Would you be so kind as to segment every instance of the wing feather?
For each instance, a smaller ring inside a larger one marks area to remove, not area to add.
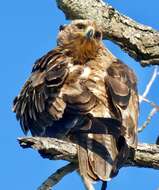
[[[136,78],[132,70],[118,60],[115,60],[110,66],[107,70],[107,74],[105,80],[107,103],[105,104],[110,113],[111,118],[101,118],[89,117],[91,125],[88,127],[87,123],[82,123],[82,128],[85,132],[81,133],[79,139],[79,146],[78,150],[79,160],[79,164],[81,175],[94,180],[100,179],[106,181],[111,178],[117,175],[119,169],[127,158],[129,153],[130,147],[136,148],[137,142],[137,130],[138,108],[138,99],[136,87]],[[88,94],[85,100],[88,100]]]
[[[53,125],[53,120],[57,120],[62,117],[65,109],[66,104],[63,100],[58,98],[61,88],[68,74],[67,64],[67,60],[62,53],[55,49],[55,50],[51,51],[36,62],[33,68],[32,73],[30,77],[24,85],[19,95],[15,98],[14,102],[13,111],[16,112],[17,117],[20,121],[22,128],[25,133],[30,129],[34,135],[40,135],[39,133],[45,129],[35,129],[38,125],[43,128]],[[51,118],[49,123],[45,121],[47,118]],[[47,117],[43,117],[43,115],[47,115]],[[43,123],[43,126],[40,124]]]
[[[117,111],[118,112],[120,112],[121,117],[120,119],[122,122],[124,134],[126,141],[128,145],[134,148],[137,146],[137,139],[136,139],[138,120],[138,103],[137,86],[136,88],[137,81],[136,77],[132,70],[127,66],[120,61],[118,60],[117,60],[113,62],[113,64],[108,68],[107,73],[108,71],[108,75],[106,78],[106,89],[107,87],[109,94],[110,92],[110,99],[112,100],[113,104]],[[117,116],[118,118],[119,120],[119,116]]]

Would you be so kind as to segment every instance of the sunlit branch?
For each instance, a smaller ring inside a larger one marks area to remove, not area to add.
[[[102,30],[103,34],[103,38],[108,39],[112,41],[118,45],[124,50],[132,57],[139,62],[142,66],[159,65],[159,32],[150,27],[143,25],[128,17],[123,15],[105,1],[99,0],[56,0],[58,6],[64,13],[67,19],[73,20],[76,19],[92,19],[96,21],[99,26]]]
[[[142,101],[146,102],[146,103],[150,104],[150,105],[158,110],[159,110],[159,106],[152,101],[151,101],[146,98],[142,97]],[[140,95],[139,98],[141,97]]]
[[[77,161],[77,149],[76,144],[75,144],[68,142],[53,138],[35,137],[23,137],[18,139],[20,144],[23,148],[32,148],[36,150],[40,153],[42,157],[47,158],[51,160],[56,160],[61,159],[69,161]],[[126,166],[135,166],[139,167],[150,168],[159,169],[159,147],[155,144],[138,143],[138,144],[137,148],[135,152],[135,156],[134,158],[132,154],[124,165]]]
[[[155,114],[157,112],[159,112],[159,106],[155,104],[155,103],[151,101],[146,98],[143,98],[142,96],[142,101],[146,102],[147,103],[153,107],[148,116],[146,120],[143,124],[138,130],[138,132],[142,132],[147,126],[150,122],[152,118]]]
[[[146,120],[143,124],[138,130],[138,132],[142,132],[148,125],[150,122],[152,118],[155,114],[155,113],[159,111],[159,106],[157,105],[153,102],[147,99],[146,97],[150,91],[152,85],[159,74],[158,68],[159,67],[155,66],[152,76],[147,85],[143,94],[139,96],[139,103],[141,104],[143,101],[147,103],[153,107],[152,109],[148,115],[148,116]]]
[[[152,76],[145,89],[144,93],[141,95],[140,95],[139,99],[139,103],[141,103],[142,102],[145,97],[146,99],[146,97],[148,94],[151,88],[151,87],[155,80],[158,75],[158,66],[155,66]]]
[[[138,132],[142,132],[147,126],[150,122],[153,116],[154,116],[157,111],[159,111],[155,106],[150,112],[146,120],[140,128],[138,128]]]
[[[59,182],[64,176],[78,168],[77,161],[77,148],[76,144],[69,142],[53,138],[35,137],[24,137],[18,139],[20,144],[23,148],[32,148],[38,151],[43,158],[47,158],[51,160],[56,160],[60,159],[67,160],[75,163],[72,163],[58,170],[47,179],[38,189],[39,190],[50,190],[52,186],[53,186]],[[130,154],[128,159],[125,164],[125,166],[135,166],[139,167],[159,169],[159,146],[157,145],[148,144],[144,143],[142,144],[138,143],[137,150],[136,148],[135,154]],[[87,185],[87,190],[91,190],[89,184],[84,184]],[[87,182],[83,180],[84,183]]]

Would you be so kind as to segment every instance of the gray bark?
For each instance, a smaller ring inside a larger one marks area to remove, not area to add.
[[[124,50],[132,57],[137,61],[141,63],[142,66],[159,65],[159,32],[151,28],[152,27],[145,26],[136,22],[128,17],[121,14],[111,6],[105,3],[101,0],[56,0],[58,6],[64,13],[67,19],[94,19],[101,26],[103,33],[103,38],[108,39],[112,41],[117,44]]]
[[[75,144],[65,141],[53,138],[32,137],[23,137],[18,139],[20,144],[23,148],[32,148],[36,150],[40,153],[43,158],[47,158],[51,160],[57,160],[61,159],[66,160],[72,162],[77,162],[77,149]],[[131,155],[130,154],[129,158],[125,164],[125,166],[132,166],[148,168],[159,169],[159,145],[153,144],[139,143],[135,152],[135,156]]]
[[[66,175],[67,175],[72,172],[78,168],[78,164],[76,163],[69,163],[69,164],[59,169],[54,173],[47,178],[41,185],[37,190],[51,190],[51,188],[55,185]]]

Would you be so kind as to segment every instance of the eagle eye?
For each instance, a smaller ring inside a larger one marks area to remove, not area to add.
[[[60,25],[59,27],[59,31],[65,30],[63,29],[67,26],[63,25]]]
[[[95,38],[101,38],[102,35],[100,31],[96,31],[95,34]]]
[[[77,25],[76,23],[76,27],[79,29],[84,29],[86,26],[83,24],[82,23],[78,23]]]

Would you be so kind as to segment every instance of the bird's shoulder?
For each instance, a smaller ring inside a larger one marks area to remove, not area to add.
[[[14,98],[13,105],[13,110],[16,114],[18,120],[20,120],[22,128],[24,132],[28,130],[28,120],[32,120],[36,121],[40,114],[45,112],[51,114],[53,119],[57,119],[61,117],[63,113],[65,108],[65,104],[59,96],[60,90],[67,77],[68,73],[68,61],[67,57],[63,52],[58,49],[54,49],[36,61],[34,65],[30,76],[22,88],[18,96]]]
[[[113,100],[121,107],[126,108],[128,105],[130,97],[132,94],[136,94],[137,96],[137,79],[135,74],[133,70],[125,64],[119,60],[117,58],[110,66],[107,70],[107,74],[106,81],[107,87],[111,95]]]

